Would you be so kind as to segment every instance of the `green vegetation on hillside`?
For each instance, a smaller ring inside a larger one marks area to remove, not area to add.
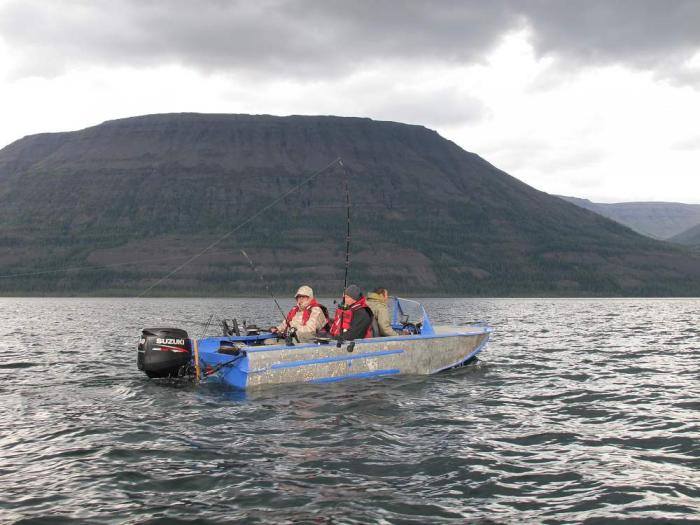
[[[26,275],[0,279],[0,294],[136,295],[322,167],[340,155],[348,172],[336,167],[302,187],[154,289],[153,295],[260,295],[266,292],[238,250],[244,247],[278,294],[287,294],[302,282],[312,283],[321,294],[337,294],[342,285],[346,226],[343,177],[349,176],[352,202],[352,260],[350,278],[366,287],[385,285],[397,292],[414,295],[520,296],[623,295],[700,295],[700,255],[692,251],[643,237],[623,226],[527,186],[425,128],[387,122],[329,117],[256,117],[241,115],[151,115],[111,122],[78,132],[27,137],[0,151],[0,223],[5,234],[0,241],[0,273]],[[62,272],[34,273],[65,267],[85,268]]]

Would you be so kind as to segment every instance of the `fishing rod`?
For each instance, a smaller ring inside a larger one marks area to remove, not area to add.
[[[204,337],[211,324],[214,314],[211,314],[208,319],[205,325],[201,336],[200,339]]]
[[[246,353],[243,351],[238,351],[237,355],[232,359],[228,361],[219,364],[213,367],[207,368],[202,374],[204,378],[212,375],[216,373],[223,368],[228,367],[233,365],[245,357]]]
[[[345,265],[344,282],[343,292],[347,289],[348,283],[348,277],[350,262],[350,252],[351,232],[350,228],[351,222],[351,205],[348,181],[348,174],[342,161],[342,159],[339,159],[339,164],[343,170],[345,176],[344,179],[344,185],[346,196],[346,216],[347,220],[346,243]]]
[[[337,346],[339,349],[343,343],[343,329],[342,329],[344,318],[346,314],[345,294],[348,284],[348,278],[350,262],[351,222],[351,205],[348,181],[348,173],[341,159],[339,159],[338,165],[342,168],[344,175],[344,186],[346,197],[346,222],[347,226],[346,235],[346,241],[345,262],[344,281],[340,309],[340,331]]]
[[[286,316],[283,311],[277,300],[273,294],[267,282],[262,273],[258,271],[254,264],[252,260],[244,250],[240,248],[240,251],[247,260],[253,271],[260,279],[269,294],[273,300],[282,317],[284,326],[287,326],[287,329],[292,328],[288,326],[288,325]]]

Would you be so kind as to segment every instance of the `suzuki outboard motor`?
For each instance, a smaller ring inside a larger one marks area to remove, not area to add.
[[[137,367],[144,371],[150,378],[163,377],[177,377],[185,375],[188,371],[192,355],[192,343],[185,330],[174,328],[154,328],[150,329],[144,329],[138,347]]]

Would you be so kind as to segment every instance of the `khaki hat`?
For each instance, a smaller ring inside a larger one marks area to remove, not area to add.
[[[295,295],[295,297],[300,296],[306,296],[311,298],[314,296],[312,288],[306,285],[302,285],[297,291]]]

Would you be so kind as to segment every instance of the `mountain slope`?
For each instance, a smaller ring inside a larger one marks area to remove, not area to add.
[[[37,135],[21,139],[0,151],[0,224],[6,234],[0,246],[2,274],[30,274],[0,279],[2,293],[58,293],[128,294],[141,292],[219,238],[216,248],[186,265],[149,294],[264,294],[264,289],[238,250],[243,246],[278,292],[288,293],[303,280],[328,293],[336,293],[342,284],[345,241],[345,193],[342,182],[347,173],[352,201],[352,260],[350,278],[366,287],[384,285],[408,294],[495,295],[700,295],[700,258],[683,249],[642,237],[623,226],[530,187],[426,128],[366,119],[330,117],[170,114],[121,119],[76,132]],[[297,188],[303,179],[342,156],[346,172],[336,165]],[[48,273],[41,270],[88,265],[97,268]],[[249,219],[286,192],[292,193],[257,217]]]
[[[700,247],[700,224],[699,224],[669,239],[670,241],[691,246],[695,246]]]
[[[700,223],[700,204],[692,204],[657,202],[594,203],[589,200],[573,197],[559,196],[560,198],[609,218],[627,226],[641,234],[660,239],[668,239]]]

